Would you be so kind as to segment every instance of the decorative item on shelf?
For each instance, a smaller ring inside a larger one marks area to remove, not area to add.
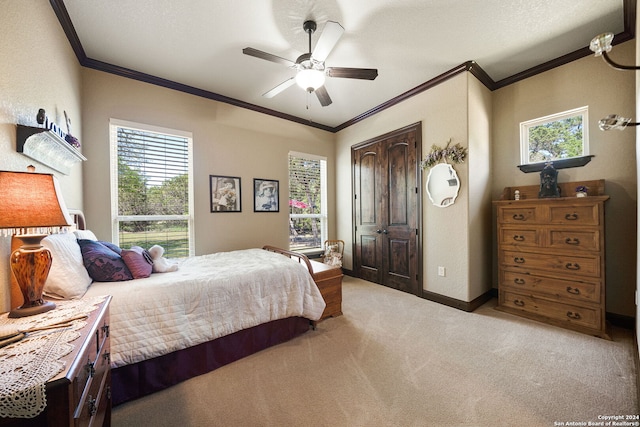
[[[583,185],[579,185],[581,186],[577,186],[575,190],[576,192],[576,197],[586,197],[588,194],[588,187],[587,187]]]
[[[80,143],[76,137],[72,136],[71,131],[71,121],[66,112],[65,110],[64,113],[67,130],[67,134],[65,135],[65,139],[68,143],[76,148],[80,148],[81,144]]]
[[[548,162],[543,169],[540,174],[540,185],[539,198],[549,198],[560,197],[560,191],[557,180],[558,175],[558,171],[553,167],[553,162]]]
[[[432,145],[431,150],[421,162],[421,168],[426,169],[430,168],[441,162],[446,163],[450,162],[453,163],[463,163],[467,155],[467,148],[458,143],[452,146],[451,145],[452,139],[450,138],[445,147],[441,148],[436,145]]]
[[[520,200],[520,192],[519,190],[515,190],[514,195],[514,199],[516,200]]]
[[[52,262],[51,252],[41,245],[41,240],[52,232],[59,231],[72,224],[56,178],[52,174],[0,171],[0,234],[7,236],[12,235],[22,241],[22,246],[11,255],[10,266],[23,297],[23,304],[9,313],[12,318],[29,316],[51,310],[56,307],[53,302],[43,300],[42,295]]]

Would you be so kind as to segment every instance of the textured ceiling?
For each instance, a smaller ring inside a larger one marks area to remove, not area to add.
[[[337,127],[470,60],[475,61],[495,83],[587,46],[594,35],[607,31],[624,32],[623,0],[270,0],[117,0],[54,0],[66,8],[70,22],[87,59],[145,74],[331,128]],[[271,99],[260,96],[296,73],[282,65],[242,54],[242,48],[252,47],[293,61],[308,50],[308,37],[301,27],[306,19],[317,20],[318,28],[312,39],[313,47],[327,20],[338,21],[346,30],[326,60],[326,66],[377,68],[379,75],[374,81],[334,78],[327,78],[325,86],[334,103],[321,107],[317,98],[294,85]]]

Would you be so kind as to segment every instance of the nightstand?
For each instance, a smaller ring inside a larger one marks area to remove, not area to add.
[[[47,426],[52,427],[110,426],[111,416],[109,321],[109,304],[111,300],[110,295],[90,313],[85,327],[80,330],[80,337],[71,342],[74,347],[73,351],[61,359],[65,364],[64,370],[46,383],[46,395],[47,405],[44,411],[34,418],[28,419],[17,419],[0,418],[0,426]]]

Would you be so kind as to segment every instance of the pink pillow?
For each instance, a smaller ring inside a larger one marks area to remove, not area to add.
[[[150,277],[152,270],[152,261],[150,257],[142,247],[137,246],[133,246],[129,249],[123,249],[120,255],[124,261],[127,267],[130,271],[134,279]]]

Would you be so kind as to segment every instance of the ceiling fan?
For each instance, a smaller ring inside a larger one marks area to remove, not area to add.
[[[314,91],[322,107],[330,105],[332,101],[324,85],[325,77],[347,78],[373,80],[379,75],[377,69],[361,68],[325,67],[325,60],[344,32],[344,28],[338,22],[327,21],[313,51],[311,49],[311,37],[317,28],[316,21],[308,20],[303,23],[303,29],[309,36],[309,52],[299,56],[295,62],[284,58],[249,47],[243,49],[244,54],[284,65],[297,70],[296,76],[289,79],[263,94],[264,97],[271,98],[296,83],[310,93]]]

